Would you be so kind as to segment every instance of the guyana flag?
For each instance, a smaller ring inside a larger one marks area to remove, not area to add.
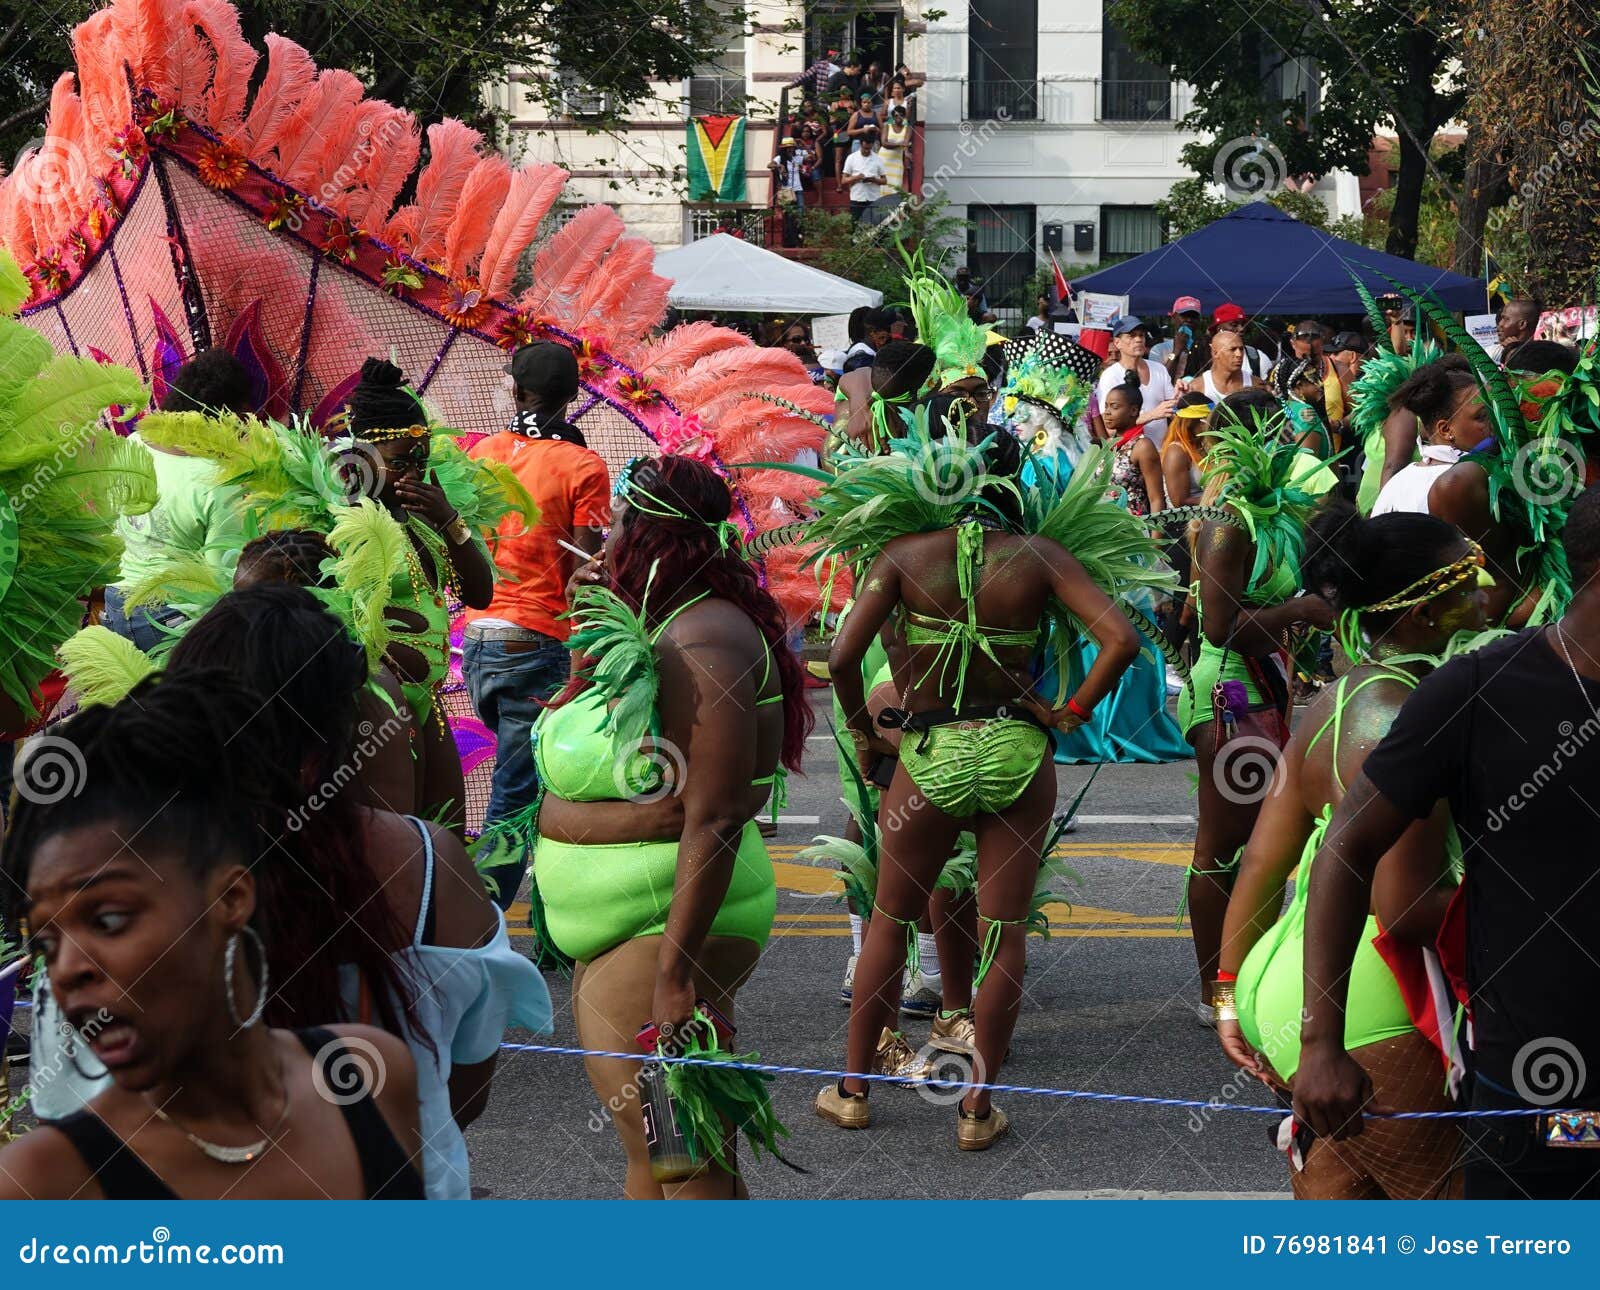
[[[688,198],[692,201],[710,200],[741,201],[746,200],[745,157],[745,117],[708,115],[694,117],[688,122],[687,139]]]

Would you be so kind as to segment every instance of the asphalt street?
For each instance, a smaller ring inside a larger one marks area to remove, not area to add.
[[[1030,937],[1024,1008],[1003,1082],[1027,1086],[1263,1105],[1266,1090],[1235,1072],[1194,1012],[1197,984],[1190,933],[1174,919],[1193,836],[1192,764],[1103,767],[1080,810],[1084,822],[1061,848],[1083,885],[1059,884],[1073,905],[1052,908],[1052,938]],[[799,1175],[767,1159],[745,1164],[752,1195],[794,1198],[1012,1198],[1038,1192],[1287,1193],[1287,1166],[1267,1139],[1275,1117],[1013,1095],[996,1098],[1012,1118],[1012,1133],[984,1154],[956,1150],[951,1096],[884,1087],[872,1094],[873,1126],[853,1133],[825,1124],[811,1109],[819,1077],[784,1075],[773,1086],[776,1109],[793,1134],[786,1155],[809,1172]],[[820,719],[803,777],[791,777],[789,803],[771,845],[780,891],[776,928],[753,978],[739,995],[739,1048],[781,1065],[841,1069],[848,1011],[837,998],[851,943],[845,911],[827,869],[802,868],[793,857],[817,832],[840,833],[844,821],[830,737]],[[609,1198],[622,1193],[622,1153],[575,1057],[503,1052],[489,1110],[468,1132],[476,1187],[497,1198]],[[548,981],[558,1009],[554,1043],[575,1045],[568,982],[552,974]],[[1088,767],[1059,767],[1060,801],[1070,801],[1089,775]],[[926,1040],[928,1021],[903,1020],[913,1044]]]

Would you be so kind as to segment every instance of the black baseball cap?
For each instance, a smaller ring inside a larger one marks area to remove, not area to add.
[[[503,369],[511,376],[518,387],[535,394],[548,403],[568,402],[576,396],[580,384],[576,357],[568,347],[554,341],[537,341],[517,349]]]

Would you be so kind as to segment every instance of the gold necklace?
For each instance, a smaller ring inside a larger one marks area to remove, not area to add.
[[[229,1166],[240,1166],[252,1163],[268,1149],[286,1121],[290,1110],[290,1095],[283,1068],[283,1060],[280,1052],[278,1064],[279,1082],[282,1089],[283,1103],[282,1110],[277,1120],[265,1136],[254,1143],[237,1147],[214,1143],[200,1137],[186,1128],[159,1106],[151,1103],[145,1095],[146,1103],[160,1120],[178,1131],[195,1147],[212,1160]]]

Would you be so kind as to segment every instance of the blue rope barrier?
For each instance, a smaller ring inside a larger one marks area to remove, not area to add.
[[[954,1080],[915,1080],[897,1076],[782,1065],[688,1057],[666,1057],[638,1052],[626,1053],[556,1045],[501,1043],[502,1051],[526,1052],[616,1059],[640,1062],[648,1060],[669,1064],[711,1066],[778,1075],[825,1076],[836,1080],[845,1078],[917,1088],[960,1089],[983,1089],[989,1092],[1044,1096],[1065,1099],[1285,1116],[1290,1112],[1282,1106],[1267,1107],[1222,1102]],[[1551,1108],[1516,1108],[1491,1110],[1465,1110],[1368,1114],[1366,1118],[1403,1120],[1501,1118],[1564,1113]]]
[[[836,1080],[847,1078],[905,1087],[943,1089],[981,1089],[991,1092],[1096,1102],[1284,1116],[1290,1113],[1287,1108],[1174,1098],[956,1080],[917,1080],[896,1076],[829,1069],[687,1057],[666,1057],[638,1052],[628,1053],[557,1045],[501,1043],[501,1051],[602,1058],[641,1062],[650,1060],[666,1064],[709,1066],[777,1075],[821,1076]],[[1553,1108],[1515,1108],[1366,1114],[1367,1119],[1417,1120],[1507,1118],[1571,1113]],[[29,1001],[17,1000],[17,1009],[31,1009]]]

